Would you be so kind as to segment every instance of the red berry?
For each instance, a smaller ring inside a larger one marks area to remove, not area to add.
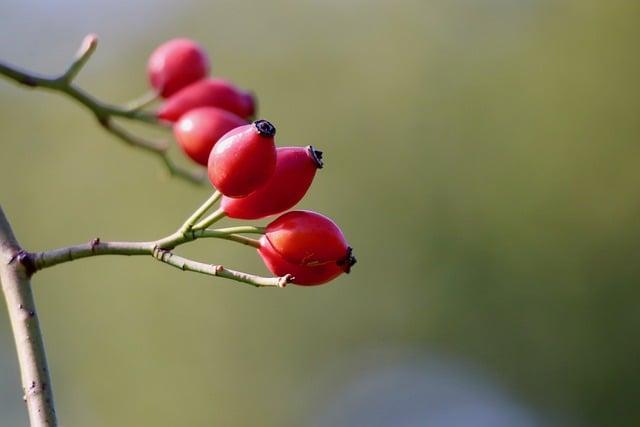
[[[148,76],[152,87],[163,97],[169,97],[181,89],[207,76],[209,72],[209,61],[206,53],[202,47],[193,41],[185,38],[177,38],[160,45],[151,55],[148,62]]]
[[[258,251],[266,265],[273,274],[280,276],[290,274],[294,276],[293,283],[304,285],[315,285],[325,283],[344,272],[348,273],[356,261],[339,227],[328,218],[315,212],[305,211],[292,211],[283,215],[268,225],[266,233],[261,239]]]
[[[235,128],[245,125],[247,122],[234,114],[227,111],[211,107],[202,107],[190,111],[182,116],[180,120],[174,124],[173,129],[176,139],[183,151],[192,159],[201,165],[206,166],[208,161],[209,155],[216,142],[225,134]]]
[[[177,120],[185,113],[194,108],[208,106],[220,108],[231,112],[243,118],[248,118],[253,116],[255,111],[255,102],[251,93],[242,90],[238,88],[231,83],[222,79],[208,78],[197,81],[176,93],[165,101],[160,107],[157,112],[157,116],[161,119],[173,122]]]
[[[228,217],[240,219],[256,219],[281,213],[289,209],[299,202],[306,193],[312,182],[317,169],[322,167],[322,153],[309,147],[286,147],[276,148],[277,156],[275,170],[269,180],[261,187],[246,197],[237,199],[226,197],[222,197],[221,208]]]
[[[245,197],[266,183],[273,173],[276,165],[276,151],[274,137],[277,129],[267,120],[259,120],[254,123],[237,128],[224,135],[216,144],[211,151],[208,161],[208,175],[211,182],[223,195],[230,197]]]
[[[349,246],[340,228],[329,218],[316,212],[300,210],[288,212],[280,216],[266,227],[265,235],[271,246],[289,262],[296,264],[302,264],[310,266],[314,266],[343,259]]]

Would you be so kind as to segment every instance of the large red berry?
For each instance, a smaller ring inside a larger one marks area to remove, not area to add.
[[[295,264],[301,264],[309,266],[314,266],[344,259],[349,246],[341,230],[330,218],[312,211],[299,210],[288,212],[280,216],[266,227],[265,235],[272,247],[288,261]]]
[[[185,38],[177,38],[160,45],[151,55],[148,62],[148,76],[152,87],[163,97],[168,97],[190,84],[207,76],[209,72],[209,61],[206,53],[202,47],[193,41]]]
[[[258,251],[269,270],[274,274],[280,276],[290,274],[294,276],[293,283],[304,285],[315,285],[325,283],[344,272],[348,273],[356,261],[351,249],[338,226],[328,218],[315,212],[305,211],[293,211],[283,215],[268,225],[266,233],[261,239]]]
[[[322,167],[322,153],[309,147],[285,147],[277,148],[277,156],[275,170],[269,180],[261,187],[246,197],[242,198],[222,197],[221,208],[228,217],[240,219],[256,219],[281,213],[289,209],[299,202],[306,193],[312,182],[317,169]]]
[[[221,109],[210,107],[202,107],[190,111],[182,116],[180,120],[174,124],[173,128],[176,139],[183,151],[192,159],[202,165],[206,167],[211,150],[219,139],[228,132],[235,128],[246,125],[246,121],[232,113]]]
[[[206,78],[198,81],[184,88],[166,100],[160,107],[157,112],[157,116],[161,119],[169,121],[176,121],[185,113],[194,108],[208,106],[220,108],[231,112],[243,118],[249,118],[253,116],[255,112],[255,102],[252,94],[238,88],[226,80],[214,78]]]
[[[208,161],[208,175],[211,182],[223,195],[230,197],[245,197],[266,183],[273,173],[276,165],[276,151],[274,137],[277,129],[267,120],[259,120],[254,123],[237,128],[224,135],[215,145],[211,151]]]

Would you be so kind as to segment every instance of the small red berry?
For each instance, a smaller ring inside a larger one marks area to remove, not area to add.
[[[182,116],[180,120],[174,124],[173,128],[174,134],[178,143],[184,152],[192,159],[202,165],[206,167],[211,150],[219,139],[228,132],[238,127],[245,126],[247,122],[234,114],[221,109],[210,107],[202,107],[190,111]]]
[[[185,38],[177,38],[160,45],[151,55],[148,62],[148,76],[152,87],[163,97],[169,97],[181,89],[207,76],[209,72],[209,60],[206,53],[202,47],[193,41]]]
[[[174,122],[180,118],[183,114],[194,108],[208,106],[220,108],[231,112],[245,119],[253,116],[255,112],[255,102],[251,93],[241,90],[226,80],[214,78],[206,78],[198,81],[184,88],[166,100],[160,107],[157,112],[157,116],[161,119],[168,121]]]
[[[277,155],[275,169],[272,175],[264,185],[244,198],[238,198],[222,197],[221,208],[228,217],[239,219],[256,219],[281,213],[291,208],[303,198],[311,184],[317,169],[322,167],[322,153],[309,147],[281,147],[276,149]]]
[[[208,161],[208,175],[211,182],[223,195],[230,197],[245,197],[266,183],[273,173],[276,165],[276,151],[274,137],[277,129],[267,120],[259,120],[251,124],[234,129],[223,136],[215,145],[211,151]]]
[[[315,285],[325,283],[344,272],[349,273],[356,260],[342,232],[336,224],[328,218],[320,214],[309,211],[292,211],[283,215],[268,225],[265,235],[261,238],[258,252],[271,272],[279,276],[290,274],[294,276],[293,283],[304,285]]]

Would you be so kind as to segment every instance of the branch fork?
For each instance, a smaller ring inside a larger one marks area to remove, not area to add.
[[[23,70],[0,61],[0,75],[30,88],[40,88],[58,92],[71,98],[92,112],[99,124],[107,131],[128,145],[150,152],[158,157],[171,176],[175,176],[195,184],[203,184],[206,180],[206,175],[200,170],[185,169],[179,166],[169,157],[168,152],[170,145],[167,141],[157,141],[144,139],[130,133],[113,121],[117,118],[124,119],[165,127],[164,123],[159,121],[153,113],[143,109],[156,99],[157,95],[153,93],[145,94],[141,99],[132,101],[125,108],[105,103],[96,99],[74,84],[74,80],[97,48],[98,40],[96,35],[90,34],[85,37],[73,60],[64,73],[54,77],[47,77]]]

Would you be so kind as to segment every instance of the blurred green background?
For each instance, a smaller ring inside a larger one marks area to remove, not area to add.
[[[145,258],[102,257],[66,264],[36,275],[34,286],[49,355],[60,420],[64,426],[152,425],[157,426],[272,426],[339,425],[324,420],[349,387],[408,357],[467,367],[484,378],[539,425],[631,426],[639,424],[640,344],[640,242],[639,1],[468,0],[320,1],[57,2],[2,0],[0,18],[0,58],[43,73],[62,71],[86,32],[100,35],[100,47],[77,82],[101,99],[122,103],[146,90],[145,62],[153,47],[174,36],[194,37],[210,51],[214,75],[226,77],[258,93],[261,115],[277,124],[279,145],[315,145],[324,150],[327,162],[301,206],[328,214],[341,225],[360,260],[352,273],[324,287],[259,290],[219,279],[184,273]],[[127,147],[98,128],[89,114],[63,96],[24,89],[0,80],[0,200],[22,244],[29,250],[42,250],[93,239],[148,240],[169,234],[210,192],[167,177],[157,160]],[[0,313],[0,425],[26,425],[13,342],[4,308]],[[203,241],[180,250],[195,259],[267,275],[255,251],[230,243]],[[374,424],[404,426],[400,414],[391,424]]]

